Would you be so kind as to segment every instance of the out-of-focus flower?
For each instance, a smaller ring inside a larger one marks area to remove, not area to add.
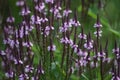
[[[11,16],[12,17],[8,17],[7,20],[8,23],[14,23],[15,22],[15,18]]]
[[[14,74],[13,71],[8,71],[9,72],[5,73],[5,76],[8,78],[13,78]]]
[[[25,3],[24,0],[19,0],[16,2],[16,6],[22,7],[22,5],[23,7]]]
[[[54,45],[50,45],[52,46],[48,46],[48,51],[55,51],[56,50],[56,46]]]
[[[50,30],[54,30],[54,27],[52,26],[46,26],[45,30],[45,34],[47,37],[50,33]]]
[[[32,12],[27,8],[22,8],[20,15],[24,16],[27,15],[28,15]]]
[[[31,23],[34,24],[39,24],[40,25],[41,24],[41,20],[39,16],[32,15],[31,18]]]
[[[4,51],[0,51],[0,55],[5,56],[6,54]]]
[[[29,79],[29,78],[27,74],[22,74],[20,75],[19,76],[19,80],[24,80]]]
[[[44,4],[43,2],[35,6],[35,9],[40,12],[42,12],[45,8],[45,2]]]
[[[102,35],[101,36],[102,31],[100,29],[99,31],[95,31],[94,33],[97,38],[97,36],[101,37]]]
[[[50,3],[53,4],[54,2],[54,0],[45,0],[46,3]]]
[[[92,41],[88,41],[90,42],[86,42],[84,45],[84,49],[85,48],[89,50],[93,48],[93,42]]]
[[[63,16],[67,16],[66,17],[71,13],[72,13],[72,10],[66,9],[68,10],[64,10],[63,12]]]
[[[78,36],[78,38],[82,39],[86,39],[86,34],[84,34],[80,33]]]
[[[28,65],[25,67],[25,72],[31,72],[32,73],[34,68],[32,66]]]
[[[78,21],[73,20],[75,19],[70,19],[70,23],[74,26],[76,27],[81,26],[80,22]]]
[[[96,28],[101,28],[102,26],[103,25],[99,23],[95,23],[94,26]]]

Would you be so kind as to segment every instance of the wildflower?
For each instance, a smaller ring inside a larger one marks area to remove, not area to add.
[[[103,25],[99,23],[95,23],[94,26],[96,28],[101,28],[102,26]]]
[[[104,58],[103,61],[104,62],[110,63],[111,59],[112,58]]]
[[[32,47],[33,46],[32,42],[24,42],[22,43],[24,47]]]
[[[99,17],[99,15],[97,15],[97,21],[94,25],[94,26],[96,29],[96,31],[94,33],[97,38],[97,39],[101,37],[102,35],[101,36],[102,31],[100,29],[102,26],[102,24],[100,24]]]
[[[8,23],[14,23],[15,22],[15,18],[11,16],[12,17],[8,17],[7,20]]]
[[[117,76],[113,76],[111,80],[120,80],[120,77]]]
[[[76,49],[78,48],[78,45],[71,43],[73,44],[70,43],[71,48]]]
[[[73,12],[70,10],[64,10],[63,12],[63,16],[67,16],[66,17],[71,13]]]
[[[60,32],[66,32],[71,26],[72,28],[72,24],[69,22],[64,22],[64,25],[59,28]]]
[[[45,0],[46,3],[50,3],[53,4],[54,2],[54,0]]]
[[[28,65],[25,67],[25,72],[31,72],[32,73],[34,68],[32,66]]]
[[[28,15],[32,12],[27,8],[22,8],[20,15],[24,16],[27,15]]]
[[[78,38],[82,39],[86,39],[86,34],[84,34],[80,33],[78,36]]]
[[[66,32],[68,29],[68,27],[59,27],[60,32]]]
[[[84,49],[85,48],[89,50],[93,48],[93,42],[92,41],[88,41],[90,42],[86,42],[84,45]]]
[[[5,56],[6,54],[4,51],[0,51],[0,55]]]
[[[103,58],[104,61],[105,57],[105,53],[103,52],[99,52],[97,53],[98,59],[99,61],[101,57],[102,58]]]
[[[23,61],[22,60],[14,59],[14,64],[23,64]]]
[[[54,6],[54,8],[51,8],[50,11],[51,13],[55,13],[54,14],[55,19],[57,17],[58,18],[62,18],[61,14],[60,13],[61,7],[60,6],[58,7],[59,6]]]
[[[4,40],[4,44],[8,44],[11,48],[14,48],[14,44],[15,44],[14,40],[13,40],[9,38],[6,40]]]
[[[48,21],[48,19],[46,18],[41,18],[41,22],[43,22],[43,23]]]
[[[115,53],[119,53],[119,48],[115,48],[117,49],[113,49],[112,52]]]
[[[48,36],[50,32],[50,30],[54,30],[54,27],[52,26],[46,26],[45,31],[45,35],[47,35]]]
[[[39,66],[37,70],[38,70],[38,74],[44,74],[44,70]]]
[[[48,51],[55,51],[56,50],[56,46],[54,45],[50,45],[52,46],[48,46]]]
[[[16,2],[16,6],[22,7],[23,5],[24,7],[25,2],[23,0],[19,0]]]
[[[31,23],[34,24],[39,24],[40,25],[41,24],[41,20],[39,16],[32,15],[31,18]]]
[[[80,22],[78,21],[73,20],[75,19],[70,19],[70,22],[73,26],[78,27],[76,26],[81,26]]]
[[[40,12],[42,12],[45,8],[45,4],[43,2],[35,6],[35,9]]]
[[[97,36],[101,37],[102,35],[101,36],[102,31],[100,29],[99,31],[95,31],[94,33],[97,38]]]
[[[82,57],[86,57],[88,54],[86,51],[82,51],[80,48],[77,53],[77,55]]]
[[[78,69],[79,67],[80,66],[84,66],[85,67],[87,63],[87,61],[83,58],[82,57],[79,61],[78,60],[76,64],[75,64]]]
[[[72,48],[76,46],[74,45],[73,44],[73,40],[72,39],[68,39],[66,36],[65,38],[61,38],[60,41],[60,43],[70,44],[70,45]]]
[[[29,79],[29,78],[27,74],[22,74],[20,75],[19,76],[19,80],[24,80]]]
[[[8,71],[9,72],[5,73],[5,76],[8,78],[13,78],[14,74],[13,71]]]

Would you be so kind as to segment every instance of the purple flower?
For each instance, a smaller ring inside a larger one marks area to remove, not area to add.
[[[50,45],[52,46],[48,46],[48,51],[55,51],[56,50],[56,46],[54,45]]]
[[[8,17],[7,20],[8,23],[14,23],[15,22],[15,18],[13,17]]]
[[[54,6],[54,8],[51,8],[50,11],[51,13],[55,13],[54,14],[55,19],[57,17],[58,18],[62,18],[61,14],[60,13],[61,7],[60,6],[58,7],[59,6]]]
[[[93,48],[93,41],[89,41],[84,44],[84,48],[88,49],[89,50]]]
[[[5,73],[5,76],[8,78],[13,78],[14,74],[13,71],[8,71],[10,72]]]
[[[34,68],[32,66],[28,65],[25,67],[25,71],[26,73],[31,72],[32,73]]]
[[[28,15],[32,12],[27,8],[22,8],[20,15],[24,16],[27,15]]]
[[[15,44],[14,40],[13,40],[9,38],[6,40],[4,40],[4,44],[8,44],[11,48],[14,48],[14,44]]]
[[[6,54],[4,51],[0,51],[0,55],[5,56]]]
[[[105,59],[105,54],[107,54],[103,52],[99,52],[97,53],[98,59],[99,61],[100,59],[101,58]]]
[[[73,40],[72,39],[68,39],[66,36],[65,38],[61,38],[60,41],[60,43],[70,44],[71,47],[73,47]]]
[[[43,2],[35,6],[35,9],[40,12],[42,12],[45,8],[45,2],[44,4]]]
[[[117,76],[113,76],[111,80],[120,80],[120,77]]]
[[[87,61],[83,58],[82,58],[78,61],[77,59],[76,67],[79,68],[79,66],[84,66],[85,67],[87,63]]]
[[[95,23],[94,26],[96,28],[101,28],[103,26],[99,23]]]
[[[33,46],[32,42],[24,42],[22,43],[24,47],[32,47]]]
[[[45,0],[46,3],[50,3],[53,4],[54,2],[54,0]]]
[[[117,49],[113,49],[112,52],[115,53],[119,53],[119,48],[115,48]]]
[[[4,29],[5,33],[9,35],[12,35],[14,33],[13,28],[13,26],[7,25],[9,26],[5,26]]]
[[[29,78],[27,74],[22,74],[20,75],[19,76],[19,80],[24,80],[29,79]]]
[[[46,18],[41,18],[41,22],[43,22],[43,23],[48,21],[48,19]]]
[[[82,39],[86,39],[86,34],[84,34],[80,33],[78,36],[78,38]]]
[[[68,29],[68,27],[59,27],[60,32],[66,32]]]
[[[66,32],[71,26],[72,28],[72,24],[69,22],[65,22],[63,23],[65,24],[60,27],[59,28],[60,32]]]
[[[98,63],[94,63],[94,61],[93,61],[89,63],[91,64],[89,65],[93,68],[96,67],[98,67]]]
[[[16,2],[16,5],[21,7],[25,4],[23,0],[20,0]]]
[[[52,26],[46,26],[45,31],[45,35],[48,36],[50,32],[50,30],[54,30],[54,27]]]
[[[40,25],[41,24],[41,20],[39,16],[32,15],[31,18],[31,22],[34,26],[34,24],[39,24]]]
[[[20,35],[19,34],[20,38],[23,38],[24,34],[24,27],[22,26],[19,31]]]
[[[83,50],[79,49],[78,48],[77,55],[83,57],[85,57],[89,54],[85,51],[81,51]]]
[[[44,74],[44,70],[42,68],[38,68],[38,74]]]
[[[101,36],[102,31],[100,29],[99,31],[95,31],[94,33],[97,38],[97,36],[101,37],[102,35]]]
[[[104,62],[110,63],[111,59],[112,58],[104,58],[103,61]]]
[[[23,61],[22,60],[14,59],[14,64],[23,64]]]
[[[73,20],[75,19],[70,19],[70,23],[74,26],[76,27],[81,26],[80,22],[78,21]]]
[[[71,45],[71,41],[70,44],[71,48],[76,49],[78,48],[78,45],[74,44],[73,45],[73,41]]]
[[[66,9],[68,10],[64,10],[63,12],[63,16],[67,16],[66,17],[71,13],[72,13],[72,10]]]

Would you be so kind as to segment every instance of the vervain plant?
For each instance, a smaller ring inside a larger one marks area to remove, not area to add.
[[[100,22],[100,16],[98,12],[96,22],[94,25],[95,30],[94,34],[91,32],[85,33],[84,31],[84,27],[79,21],[78,14],[76,8],[73,12],[71,9],[71,0],[33,0],[33,7],[30,12],[30,9],[28,5],[27,7],[27,1],[25,0],[19,0],[15,3],[21,10],[19,14],[22,18],[22,20],[19,24],[15,25],[15,19],[12,15],[10,10],[10,12],[5,24],[3,29],[4,33],[4,39],[3,41],[5,46],[4,50],[0,50],[1,66],[1,72],[4,74],[0,79],[5,80],[60,80],[73,80],[73,75],[77,77],[78,77],[79,80],[110,80],[108,79],[115,80],[120,80],[120,49],[119,45],[115,40],[115,45],[113,50],[111,50],[111,52],[108,52],[108,46],[109,40],[106,40],[106,44],[104,46],[101,42],[102,32],[102,25]],[[114,53],[114,57],[112,57],[108,54]],[[60,55],[59,60],[57,56],[57,55]],[[106,79],[107,75],[109,78]],[[98,7],[99,5],[100,7],[100,1],[99,3]]]

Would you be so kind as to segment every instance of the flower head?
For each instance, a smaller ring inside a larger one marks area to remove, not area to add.
[[[56,46],[54,45],[50,45],[52,46],[48,46],[48,51],[55,51],[56,50]]]

